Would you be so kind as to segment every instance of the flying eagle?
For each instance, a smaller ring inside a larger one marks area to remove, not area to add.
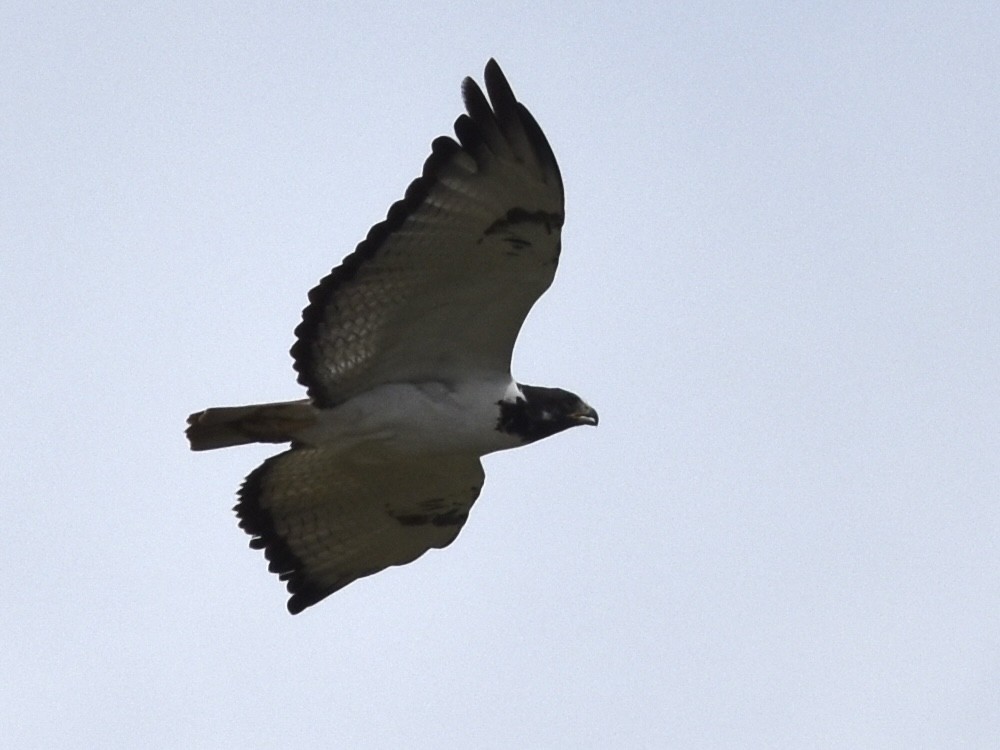
[[[553,280],[559,255],[565,203],[561,178],[551,147],[531,114],[516,99],[497,62],[490,60],[485,69],[486,95],[470,77],[461,85],[466,111],[453,125],[457,138],[437,137],[420,176],[351,254],[310,292],[290,355],[308,398],[298,401],[208,409],[189,416],[186,434],[195,452],[250,443],[291,443],[290,449],[266,460],[245,479],[234,510],[253,547],[261,550],[290,593],[287,609],[295,615],[355,580],[414,560],[431,548],[444,548],[456,538],[484,484],[483,455],[533,442],[577,425],[597,425],[597,413],[575,394],[561,389],[523,385],[511,379],[510,366],[515,339],[528,311]]]

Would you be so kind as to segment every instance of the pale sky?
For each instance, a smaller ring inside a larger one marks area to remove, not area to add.
[[[995,3],[527,3],[487,5],[457,0],[397,6],[366,3],[0,3],[0,306],[3,464],[0,737],[16,748],[611,748],[991,748],[1000,746],[1000,17]],[[286,614],[284,590],[230,513],[241,479],[275,449],[262,446],[192,455],[182,434],[186,415],[209,406],[300,397],[288,352],[308,290],[385,216],[462,109],[458,86],[494,55],[546,133],[561,164],[568,200],[560,274],[521,332],[513,372],[523,382],[573,389],[600,411],[601,425],[486,458],[487,486],[452,547],[354,584],[296,618]]]

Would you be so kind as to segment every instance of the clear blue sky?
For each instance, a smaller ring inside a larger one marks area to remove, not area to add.
[[[0,733],[10,747],[942,748],[1000,746],[1000,13],[994,3],[514,3],[451,2],[395,6],[366,3],[3,3],[0,11],[0,301],[3,469]],[[494,55],[545,130],[561,163],[568,199],[561,272],[523,330],[514,361],[519,380],[574,389],[601,411],[601,425],[486,459],[487,487],[453,547],[355,584],[297,618],[285,613],[283,590],[230,514],[238,482],[272,450],[260,446],[194,456],[182,437],[186,414],[208,406],[299,397],[287,351],[308,290],[384,216],[461,110],[459,83]]]

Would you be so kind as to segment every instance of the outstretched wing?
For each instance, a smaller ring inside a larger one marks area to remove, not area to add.
[[[404,198],[392,206],[385,221],[373,226],[364,242],[312,290],[291,351],[301,382],[316,405],[329,408],[370,387],[387,382],[465,379],[470,371],[509,374],[511,354],[519,330],[532,305],[553,280],[559,253],[564,201],[560,173],[549,144],[529,111],[517,101],[497,63],[491,59],[484,72],[489,101],[476,83],[467,77],[462,88],[467,112],[454,123],[458,142],[446,136],[435,140],[421,176],[411,184]]]
[[[374,455],[369,451],[346,452],[330,446],[313,448],[295,448],[270,458],[248,476],[241,489],[235,510],[242,528],[252,536],[250,547],[263,549],[271,570],[287,583],[289,612],[296,614],[359,578],[370,575],[392,566],[410,563],[429,549],[445,547],[456,538],[485,480],[482,465],[476,456],[425,456],[421,460]]]

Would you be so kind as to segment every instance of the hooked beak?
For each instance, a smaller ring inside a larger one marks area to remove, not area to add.
[[[578,424],[596,426],[598,425],[598,414],[593,408],[583,403],[580,409],[570,415],[571,419]]]

